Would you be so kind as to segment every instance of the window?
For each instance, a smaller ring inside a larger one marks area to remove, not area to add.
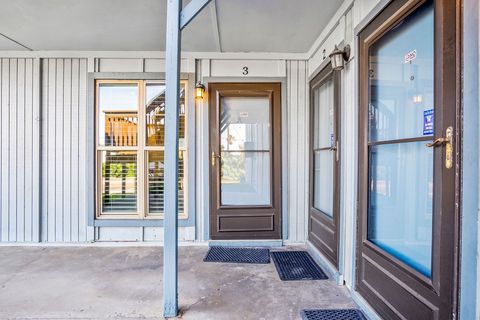
[[[126,218],[139,219],[148,218],[163,218],[164,210],[164,157],[165,137],[164,133],[165,123],[165,83],[158,81],[114,80],[96,80],[96,115],[97,167],[97,218]],[[186,155],[187,151],[186,134],[186,85],[182,82],[180,96],[179,155],[179,218],[187,218],[186,201]]]

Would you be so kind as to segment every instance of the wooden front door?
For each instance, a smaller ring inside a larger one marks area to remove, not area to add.
[[[281,239],[281,116],[280,91],[281,87],[279,83],[211,83],[209,88],[210,153],[210,238],[214,240],[241,239]]]
[[[359,146],[359,222],[357,261],[357,280],[356,289],[384,319],[456,319],[456,306],[458,226],[459,156],[458,122],[459,110],[458,95],[457,20],[458,8],[455,1],[446,0],[426,1],[411,1],[395,0],[361,32],[359,39],[360,119]]]
[[[334,72],[329,64],[310,82],[310,102],[311,106],[310,141],[311,150],[310,157],[310,175],[309,228],[308,239],[317,249],[327,257],[334,266],[338,269],[338,240],[339,216],[339,205],[340,157],[339,153],[340,113],[340,73]]]

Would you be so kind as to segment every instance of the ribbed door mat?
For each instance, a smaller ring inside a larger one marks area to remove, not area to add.
[[[319,266],[314,261],[306,251],[275,251],[270,253],[274,262],[278,273],[281,280],[285,281],[300,280],[319,280],[328,279],[328,278]]]
[[[210,248],[207,254],[204,259],[204,262],[213,262],[236,263],[264,264],[270,264],[269,249],[250,248],[241,248],[219,247],[213,247]]]
[[[320,309],[316,310],[302,310],[300,313],[303,320],[367,320],[364,316],[359,310],[353,309]]]

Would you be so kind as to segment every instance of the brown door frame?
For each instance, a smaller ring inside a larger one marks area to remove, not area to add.
[[[340,133],[341,117],[341,85],[340,72],[334,71],[329,63],[326,67],[319,72],[310,82],[310,127],[309,174],[310,178],[309,187],[309,208],[308,231],[308,239],[338,270],[338,259],[339,243],[338,239],[340,224],[340,187],[341,159],[340,153],[341,147],[341,137]],[[314,123],[315,107],[314,90],[329,80],[333,80],[334,102],[334,132],[336,144],[335,149],[334,163],[333,184],[334,191],[333,198],[333,218],[329,217],[320,210],[314,207],[314,133],[315,127]],[[312,222],[317,223],[320,229],[319,234],[315,233],[312,227]]]
[[[391,3],[359,34],[359,122],[358,221],[356,265],[356,289],[381,316],[387,319],[400,319],[398,312],[408,310],[408,314],[414,317],[421,312],[414,307],[420,302],[426,308],[431,308],[431,319],[451,319],[457,314],[458,284],[459,209],[460,189],[460,98],[460,64],[461,48],[459,44],[460,34],[460,0],[434,0],[434,25],[435,75],[434,79],[435,101],[435,138],[443,137],[447,126],[454,126],[454,168],[444,170],[444,159],[445,147],[437,147],[434,151],[434,195],[434,200],[432,268],[432,279],[427,278],[376,246],[367,239],[368,187],[368,106],[369,101],[368,80],[368,46],[426,1],[423,0],[398,0]],[[393,286],[404,288],[408,294],[393,301],[386,298],[390,306],[377,296],[378,292],[385,293],[389,292],[390,297],[402,296]],[[427,306],[434,299],[436,304]],[[394,311],[395,307],[403,310]],[[367,270],[366,263],[370,265]]]
[[[209,150],[210,204],[209,217],[210,229],[209,233],[212,240],[239,240],[262,239],[277,240],[282,238],[281,222],[282,216],[282,190],[281,185],[282,181],[281,126],[281,83],[246,83],[209,83]],[[219,122],[220,107],[219,103],[222,96],[235,97],[261,96],[270,98],[271,130],[270,162],[271,174],[270,180],[271,188],[271,204],[264,206],[220,206],[220,178],[219,161],[212,163],[210,157],[212,153],[219,154],[220,139],[218,126]],[[221,219],[232,216],[241,219],[252,227],[221,230]],[[246,221],[246,217],[254,218],[269,219],[268,224],[255,229],[254,220]]]

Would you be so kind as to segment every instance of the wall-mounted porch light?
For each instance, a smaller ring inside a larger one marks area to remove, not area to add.
[[[344,67],[344,61],[348,61],[350,56],[350,47],[349,45],[345,46],[343,50],[340,50],[335,44],[335,49],[331,52],[329,56],[331,60],[332,69],[336,71],[341,71]]]
[[[200,82],[198,82],[195,86],[195,98],[198,99],[203,99],[205,94],[205,86]]]

